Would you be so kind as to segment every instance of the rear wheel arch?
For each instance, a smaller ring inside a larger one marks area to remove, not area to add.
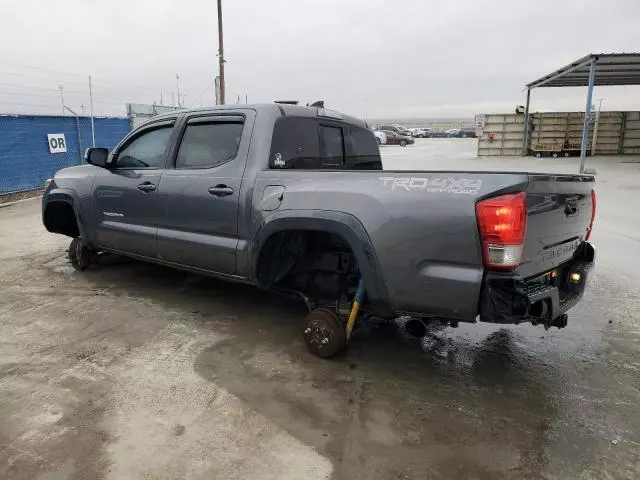
[[[265,254],[265,248],[274,236],[286,232],[304,231],[309,232],[321,232],[337,236],[350,248],[357,262],[360,274],[364,282],[368,298],[375,304],[386,305],[388,300],[387,292],[376,255],[369,237],[361,223],[354,216],[341,212],[315,211],[308,211],[297,213],[293,211],[284,211],[277,214],[265,223],[257,233],[252,250],[252,277],[261,287],[258,270],[261,256]]]

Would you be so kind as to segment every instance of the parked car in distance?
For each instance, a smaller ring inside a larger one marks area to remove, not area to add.
[[[425,138],[445,138],[449,136],[447,132],[442,130],[439,130],[433,129],[427,132],[426,133]]]
[[[428,133],[431,129],[429,128],[415,128],[417,129],[412,129],[412,136],[415,138],[426,138]]]
[[[377,130],[384,131],[391,131],[399,134],[404,136],[411,137],[411,131],[408,129],[400,125],[380,125]]]
[[[461,133],[461,130],[456,128],[452,129],[449,129],[445,131],[448,137],[456,137],[454,138],[460,137]]]
[[[465,138],[475,138],[477,137],[475,128],[462,128],[460,132],[460,137]]]
[[[379,145],[383,145],[387,144],[387,135],[382,131],[376,130],[374,131],[373,132],[375,137],[378,144]]]
[[[387,137],[387,145],[396,145],[405,146],[416,143],[412,137],[403,135],[392,131],[384,131]]]

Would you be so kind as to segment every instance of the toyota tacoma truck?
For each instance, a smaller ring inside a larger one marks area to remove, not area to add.
[[[72,237],[68,255],[75,269],[83,270],[106,252],[251,285],[304,300],[310,311],[301,329],[307,346],[316,356],[329,357],[344,349],[358,311],[384,319],[409,316],[425,323],[436,319],[457,327],[458,322],[530,323],[559,328],[567,326],[567,311],[580,300],[596,253],[588,241],[595,218],[594,176],[482,171],[384,171],[376,139],[365,122],[328,109],[293,105],[230,105],[158,115],[130,133],[114,149],[88,148],[85,165],[61,169],[50,182],[42,199],[42,221],[48,231]]]

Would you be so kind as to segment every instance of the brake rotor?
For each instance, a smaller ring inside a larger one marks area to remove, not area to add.
[[[344,350],[346,346],[347,342],[345,326],[338,315],[329,309],[325,308],[314,309],[304,320],[303,325],[303,337],[309,351],[320,358],[329,358]]]

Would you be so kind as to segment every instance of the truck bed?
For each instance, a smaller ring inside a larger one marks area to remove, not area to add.
[[[369,288],[382,298],[372,299],[389,303],[395,312],[428,314],[473,321],[479,313],[479,301],[485,275],[474,204],[483,199],[514,192],[527,192],[528,222],[522,265],[513,273],[519,277],[531,277],[557,266],[572,256],[577,245],[584,241],[591,214],[591,190],[594,184],[594,176],[580,175],[533,174],[525,172],[469,171],[336,171],[266,170],[258,173],[255,187],[254,204],[259,211],[262,193],[267,186],[282,185],[285,189],[278,212],[264,212],[264,221],[268,221],[269,217],[295,211],[297,215],[316,210],[346,214],[365,231],[373,247],[384,285],[384,290]],[[577,204],[577,212],[568,216],[564,213],[567,203]]]

